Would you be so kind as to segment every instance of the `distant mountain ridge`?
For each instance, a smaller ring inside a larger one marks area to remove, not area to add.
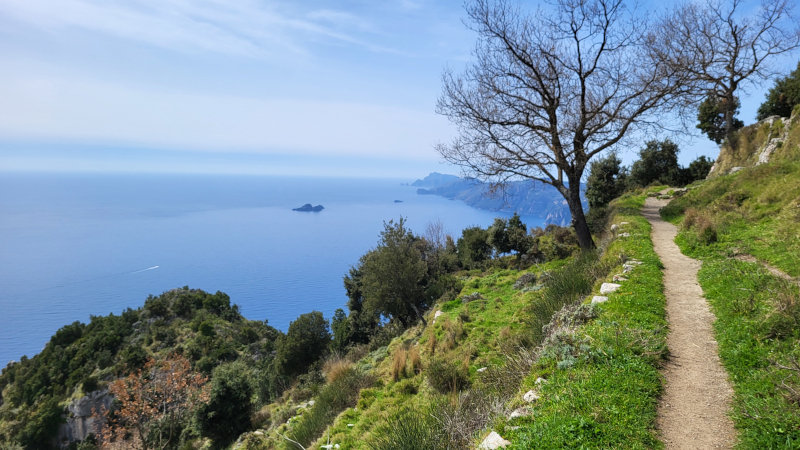
[[[461,178],[454,175],[450,175],[434,172],[423,179],[416,181],[410,185],[420,187],[416,192],[421,195],[438,195],[446,198],[460,200],[472,207],[487,210],[507,212],[516,212],[520,214],[543,218],[549,223],[553,223],[565,226],[571,222],[571,214],[564,198],[555,188],[549,185],[535,184],[531,180],[511,182],[506,185],[505,194],[499,192],[494,194],[490,193],[489,185],[475,179]],[[582,194],[584,210],[588,209],[588,204]],[[582,193],[585,187],[582,183]]]

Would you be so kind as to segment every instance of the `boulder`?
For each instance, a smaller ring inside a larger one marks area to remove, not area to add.
[[[612,283],[603,283],[601,286],[600,290],[600,294],[604,295],[612,293],[619,289],[621,286],[620,284]]]
[[[592,304],[602,303],[608,301],[608,297],[606,296],[593,296],[592,300],[591,301]]]
[[[509,420],[514,419],[520,417],[525,417],[530,415],[531,413],[529,409],[525,407],[521,407],[516,409],[509,414],[508,418]]]
[[[499,448],[504,448],[512,443],[504,439],[497,433],[493,430],[482,442],[477,449],[484,450],[493,450]]]
[[[468,303],[475,300],[483,299],[483,296],[478,292],[473,292],[472,294],[464,296],[462,299],[462,303]]]
[[[613,281],[617,282],[618,281],[627,281],[628,279],[622,275],[621,274],[617,274],[613,276]]]
[[[435,324],[435,320],[444,313],[440,310],[437,310],[434,315],[434,319],[433,321]]]
[[[540,399],[540,397],[536,391],[530,390],[523,395],[523,400],[529,403],[531,403],[535,401]]]
[[[535,381],[534,383],[537,385],[546,384],[547,382],[547,380],[541,377],[538,377]]]
[[[612,226],[611,224],[610,231],[612,232],[616,232],[618,230],[619,226],[617,224],[613,224]]]

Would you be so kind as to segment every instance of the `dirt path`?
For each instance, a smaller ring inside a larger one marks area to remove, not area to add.
[[[665,266],[664,275],[665,292],[667,301],[667,316],[670,330],[667,341],[671,356],[663,372],[665,379],[665,391],[659,404],[657,424],[667,449],[730,449],[735,441],[735,433],[732,421],[727,414],[733,392],[728,381],[728,374],[721,365],[716,343],[711,326],[716,317],[711,312],[697,281],[697,273],[700,267],[700,262],[683,255],[674,241],[678,229],[661,219],[657,210],[668,202],[648,197],[643,212],[652,226],[652,237],[656,252]]]

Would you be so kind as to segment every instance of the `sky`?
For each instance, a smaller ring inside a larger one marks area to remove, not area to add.
[[[33,171],[132,172],[318,175],[420,178],[432,171],[458,173],[458,169],[443,165],[433,147],[455,137],[455,128],[434,111],[444,67],[461,68],[470,60],[476,37],[463,23],[466,17],[461,1],[409,0],[307,0],[303,2],[275,0],[2,0],[0,10],[0,170]],[[717,157],[717,146],[703,137],[683,142],[680,162],[684,165],[700,155]],[[742,97],[742,119],[751,123],[768,85]],[[621,153],[625,162],[634,160],[636,148]]]

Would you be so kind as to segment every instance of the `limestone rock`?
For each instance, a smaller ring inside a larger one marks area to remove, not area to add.
[[[613,276],[613,281],[627,281],[628,279],[622,275],[621,274],[617,274]]]
[[[69,404],[68,409],[70,414],[65,423],[60,424],[58,429],[57,444],[64,448],[68,447],[70,443],[77,441],[83,441],[89,433],[95,433],[94,426],[93,411],[99,412],[104,409],[107,410],[111,407],[112,397],[108,393],[107,389],[95,391],[79,399],[74,400]]]
[[[602,303],[608,301],[608,297],[606,296],[593,296],[592,300],[591,301],[592,304]]]
[[[612,226],[611,224],[610,231],[612,232],[616,232],[618,230],[619,226],[617,224],[613,224]]]
[[[621,286],[620,284],[612,283],[603,283],[601,286],[600,290],[600,294],[604,295],[612,293],[619,289]]]
[[[547,383],[547,380],[541,377],[538,377],[535,381],[534,383],[538,385],[545,384]]]
[[[536,392],[532,390],[529,391],[523,395],[523,400],[529,403],[533,402],[540,399],[540,397],[537,392]]]
[[[499,448],[504,448],[512,443],[504,439],[497,433],[493,430],[482,442],[477,449],[484,450],[493,450]]]
[[[525,407],[520,407],[522,408],[518,408],[511,412],[509,416],[508,415],[509,420],[514,419],[520,417],[525,417],[530,415],[531,413],[529,409]]]
[[[433,323],[435,323],[436,319],[443,314],[443,311],[439,310],[437,310],[434,315]]]
[[[485,372],[487,369],[487,367],[482,367],[476,370],[478,371],[476,372],[480,373]]]
[[[618,225],[623,226],[624,226],[629,224],[629,222],[625,222],[627,221],[623,222],[619,222],[621,223]]]

